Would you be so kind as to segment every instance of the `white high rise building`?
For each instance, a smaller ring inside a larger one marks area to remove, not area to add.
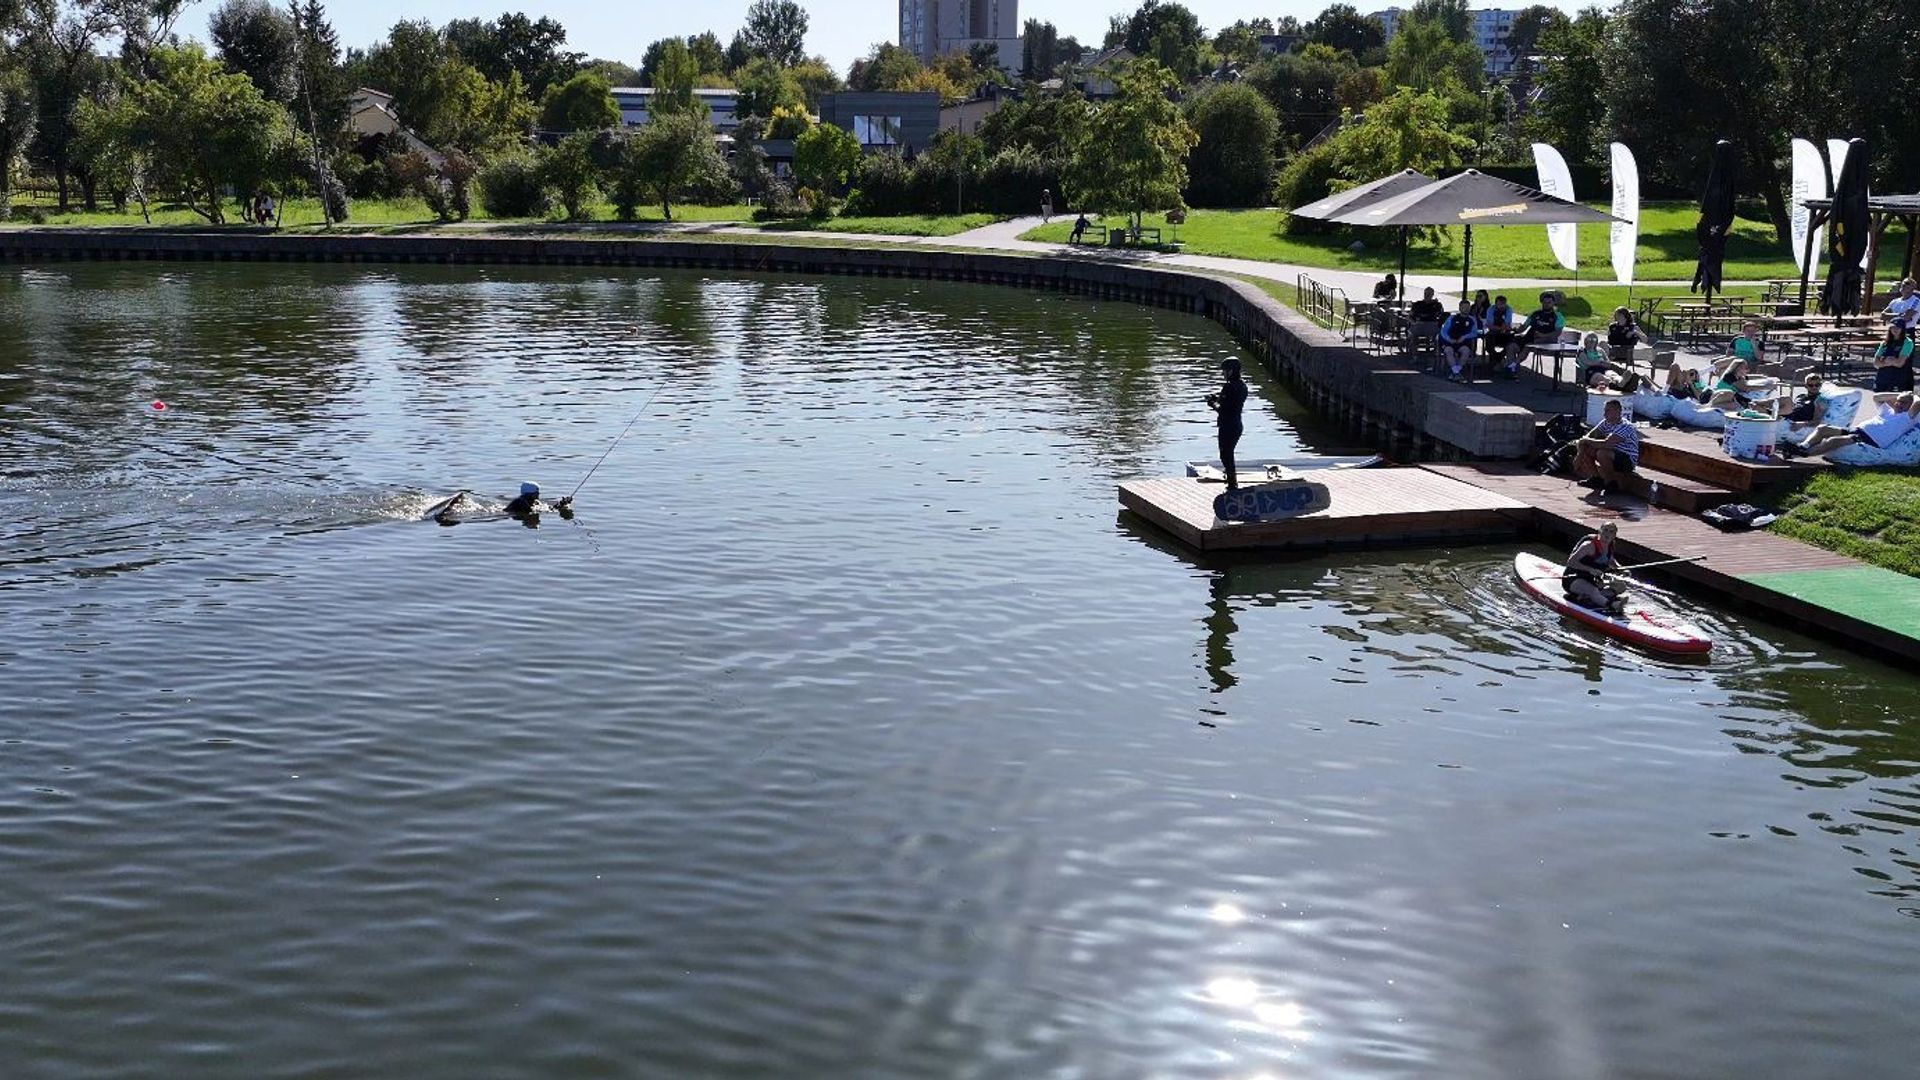
[[[899,0],[900,45],[927,63],[946,53],[968,51],[973,45],[989,43],[998,47],[1001,67],[1017,71],[1022,60],[1018,0]]]
[[[1507,41],[1514,19],[1521,13],[1517,10],[1497,9],[1478,9],[1471,12],[1474,18],[1472,40],[1479,47],[1485,59],[1485,71],[1488,76],[1501,76],[1511,73],[1515,59],[1508,51]],[[1387,40],[1391,40],[1397,29],[1398,21],[1405,11],[1397,6],[1371,13],[1382,22]]]

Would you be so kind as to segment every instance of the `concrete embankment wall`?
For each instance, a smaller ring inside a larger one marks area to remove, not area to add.
[[[594,266],[907,278],[977,282],[1056,291],[1196,312],[1219,322],[1302,398],[1367,441],[1404,458],[1507,458],[1523,456],[1533,448],[1532,413],[1416,370],[1400,358],[1379,358],[1351,346],[1244,281],[1120,258],[1094,257],[1054,258],[983,252],[940,251],[909,245],[862,247],[485,235],[332,235],[150,230],[0,229],[0,259],[17,262],[68,260],[165,260]]]

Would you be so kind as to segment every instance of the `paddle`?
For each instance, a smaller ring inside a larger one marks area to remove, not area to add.
[[[1615,567],[1609,572],[1622,574],[1638,570],[1663,566],[1704,561],[1710,557],[1706,553],[1692,556],[1667,559],[1628,566]]]

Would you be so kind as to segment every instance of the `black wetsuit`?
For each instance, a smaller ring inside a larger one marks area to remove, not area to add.
[[[1236,485],[1234,458],[1234,450],[1243,432],[1242,411],[1248,395],[1248,386],[1237,373],[1228,379],[1217,397],[1218,442],[1223,469],[1230,487]]]

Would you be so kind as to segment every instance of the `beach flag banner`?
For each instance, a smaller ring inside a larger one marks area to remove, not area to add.
[[[1633,285],[1637,260],[1637,240],[1640,205],[1640,187],[1636,160],[1628,147],[1618,142],[1610,143],[1612,195],[1612,214],[1617,220],[1612,223],[1610,233],[1610,255],[1617,282],[1629,286]]]
[[[1540,191],[1569,202],[1576,202],[1570,171],[1563,156],[1549,144],[1533,143],[1532,150],[1538,175]],[[1550,246],[1557,261],[1568,270],[1577,272],[1577,224],[1566,223],[1545,226]]]
[[[1812,211],[1802,204],[1806,199],[1827,199],[1829,192],[1829,173],[1818,147],[1808,139],[1795,138],[1791,142],[1791,191],[1790,222],[1794,256],[1797,268],[1810,278],[1815,273],[1825,232],[1824,226],[1813,233],[1810,260],[1808,245]]]

